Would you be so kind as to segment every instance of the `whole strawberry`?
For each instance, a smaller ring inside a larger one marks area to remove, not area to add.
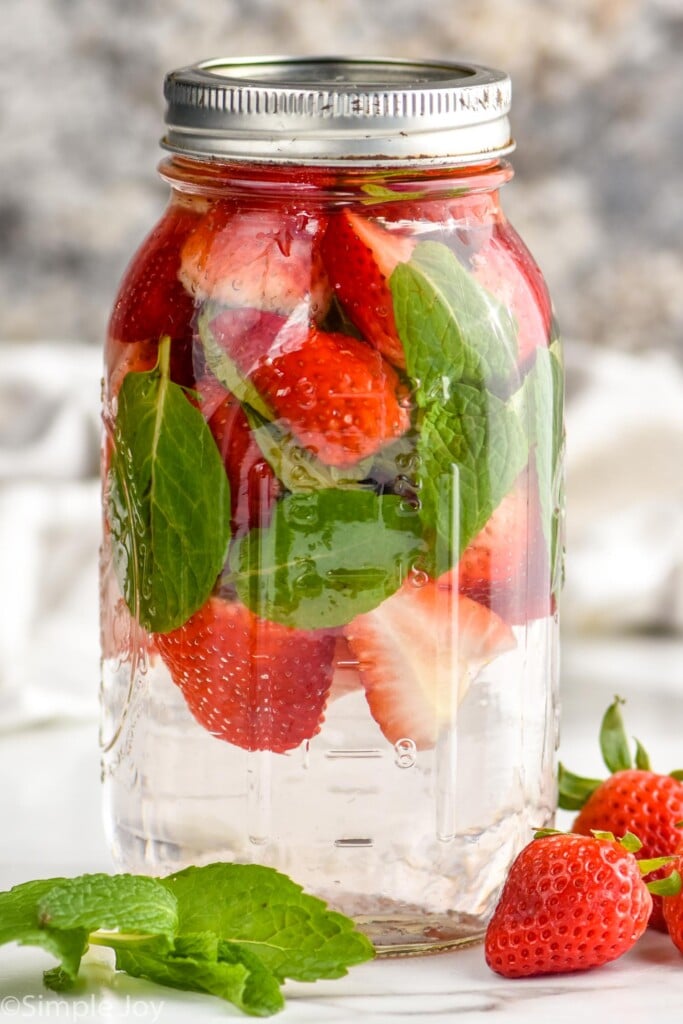
[[[677,771],[668,776],[651,771],[649,758],[640,743],[636,741],[635,765],[620,710],[622,699],[616,698],[603,717],[600,733],[600,743],[604,761],[613,774],[605,781],[582,778],[569,772],[561,765],[559,781],[559,805],[564,809],[581,811],[573,823],[573,832],[588,835],[594,830],[612,831],[616,834],[635,833],[642,842],[642,849],[637,853],[638,859],[649,859],[673,854],[682,835],[677,825],[683,818],[683,784]],[[650,926],[666,932],[661,897],[655,892]]]
[[[485,952],[487,964],[497,973],[509,978],[575,971],[598,966],[616,959],[629,950],[645,931],[652,907],[652,898],[642,877],[640,864],[631,851],[638,848],[638,840],[632,834],[619,841],[607,832],[591,837],[541,831],[519,855],[513,864],[486,933]]]
[[[663,899],[663,916],[671,938],[678,950],[683,954],[683,891],[680,891]],[[673,874],[676,870],[679,874],[683,874],[683,838],[677,848],[676,854],[668,870]],[[679,823],[683,826],[683,822]]]

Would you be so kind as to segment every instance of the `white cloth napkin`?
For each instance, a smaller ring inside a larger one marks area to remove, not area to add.
[[[101,354],[84,345],[43,343],[0,345],[0,731],[58,717],[96,716],[99,673],[99,642],[97,564],[100,530],[98,467]],[[683,629],[683,371],[670,356],[660,353],[637,357],[570,342],[566,346],[569,387],[568,415],[567,579],[562,617],[569,630]]]

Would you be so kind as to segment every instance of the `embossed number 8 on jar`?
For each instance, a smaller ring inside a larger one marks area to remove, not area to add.
[[[537,266],[501,209],[501,187],[511,178],[508,76],[479,66],[364,59],[209,60],[168,76],[164,177],[171,190],[167,209],[132,261],[120,287],[107,335],[104,399],[104,541],[102,550],[103,758],[110,838],[120,867],[158,873],[217,860],[271,864],[354,918],[383,952],[418,952],[479,938],[511,861],[536,828],[551,822],[555,807],[557,603],[562,557],[562,364],[546,287]]]

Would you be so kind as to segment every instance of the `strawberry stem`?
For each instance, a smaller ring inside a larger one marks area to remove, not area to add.
[[[636,767],[641,770],[647,771],[651,771],[651,762],[648,754],[637,738],[634,738],[636,746],[635,761]]]
[[[558,783],[559,794],[558,799],[560,809],[567,810],[580,810],[592,794],[601,784],[603,780],[582,777],[570,772],[561,762],[559,766]]]

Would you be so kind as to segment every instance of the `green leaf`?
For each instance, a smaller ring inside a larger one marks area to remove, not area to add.
[[[62,931],[49,927],[46,922],[40,920],[38,908],[40,903],[55,886],[66,882],[61,877],[27,882],[0,894],[0,945],[11,942],[41,947],[61,961],[61,969],[55,969],[60,973],[53,976],[56,983],[59,977],[63,988],[70,987],[77,976],[81,958],[87,947],[88,931],[78,927]]]
[[[619,840],[619,844],[628,852],[632,853],[636,853],[642,849],[643,845],[641,841],[634,833],[626,832],[624,836]]]
[[[649,771],[651,770],[651,762],[648,754],[636,737],[635,740],[636,747],[635,760],[636,767],[640,770]]]
[[[211,328],[211,323],[224,307],[210,302],[205,304],[198,318],[198,331],[208,368],[224,387],[231,392],[240,402],[249,406],[267,420],[273,419],[273,413],[254,385],[241,372],[222,346],[217,341]]]
[[[669,773],[671,777],[679,781],[683,781],[683,769],[675,770]]]
[[[243,408],[254,437],[270,467],[286,489],[294,493],[306,493],[316,489],[336,487],[341,489],[358,488],[358,481],[366,477],[372,463],[370,459],[349,467],[340,468],[326,465],[315,457],[309,449],[298,445],[292,433],[287,431],[279,424],[270,422],[246,404]]]
[[[173,951],[165,955],[138,949],[116,949],[116,966],[129,974],[180,990],[202,992],[219,997],[235,1005],[244,1012],[253,1016],[269,1016],[281,1010],[284,1004],[279,982],[254,953],[230,943],[220,942],[214,934],[206,936],[186,936],[179,938]]]
[[[447,403],[430,405],[422,421],[418,447],[420,466],[420,513],[425,526],[435,529],[439,538],[437,557],[437,573],[448,569],[487,522],[491,514],[511,487],[527,460],[527,442],[517,415],[495,395],[470,384],[451,384]]]
[[[581,777],[569,771],[560,762],[559,769],[559,808],[566,810],[580,810],[595,790],[602,784],[602,780]]]
[[[409,262],[399,264],[392,273],[390,283],[397,329],[406,354],[407,372],[417,385],[416,401],[422,408],[447,393],[450,382],[466,382],[481,386],[505,383],[517,374],[517,353],[516,326],[513,316],[493,296],[482,287],[445,244],[435,242],[425,242],[417,245]]]
[[[523,385],[511,400],[525,427],[533,455],[537,476],[542,526],[553,574],[553,592],[557,593],[561,583],[562,565],[558,548],[561,537],[561,518],[563,509],[564,487],[563,463],[564,441],[563,407],[564,401],[564,383],[559,341],[555,341],[550,349],[537,348],[533,365],[525,378]]]
[[[674,856],[662,856],[654,858],[640,859],[638,864],[641,874],[645,876],[651,873],[659,870],[669,864],[674,860]]]
[[[418,513],[412,506],[393,495],[379,496],[370,490],[324,489],[310,493],[289,495],[275,505],[269,527],[252,530],[234,544],[230,557],[230,569],[241,600],[259,616],[302,629],[342,626],[359,614],[373,609],[400,587],[414,561],[424,550]]]
[[[681,892],[682,884],[681,875],[677,870],[673,870],[667,877],[646,883],[647,887],[651,894],[665,897],[676,896]]]
[[[143,936],[166,936],[170,942],[177,929],[177,910],[174,896],[156,879],[144,876],[91,874],[58,883],[39,901],[38,912],[41,925],[62,930],[81,929],[91,932],[104,929]]]
[[[226,864],[187,869],[162,880],[177,899],[180,932],[187,935],[211,931],[222,940],[258,956],[261,962],[280,980],[287,978],[302,981],[340,977],[347,973],[347,967],[371,959],[375,952],[368,939],[356,930],[351,920],[328,909],[322,900],[304,893],[299,885],[273,869],[256,865]]]
[[[130,611],[149,631],[165,633],[181,625],[207,600],[225,559],[230,532],[230,502],[229,487],[222,461],[209,428],[200,412],[190,404],[182,389],[168,378],[168,338],[160,346],[160,365],[152,371],[126,374],[119,394],[111,472],[109,513],[116,573]]]
[[[632,768],[633,764],[629,742],[624,726],[623,720],[620,710],[620,705],[626,702],[617,696],[605,713],[602,722],[600,732],[600,745],[604,762],[611,772],[616,772]]]

